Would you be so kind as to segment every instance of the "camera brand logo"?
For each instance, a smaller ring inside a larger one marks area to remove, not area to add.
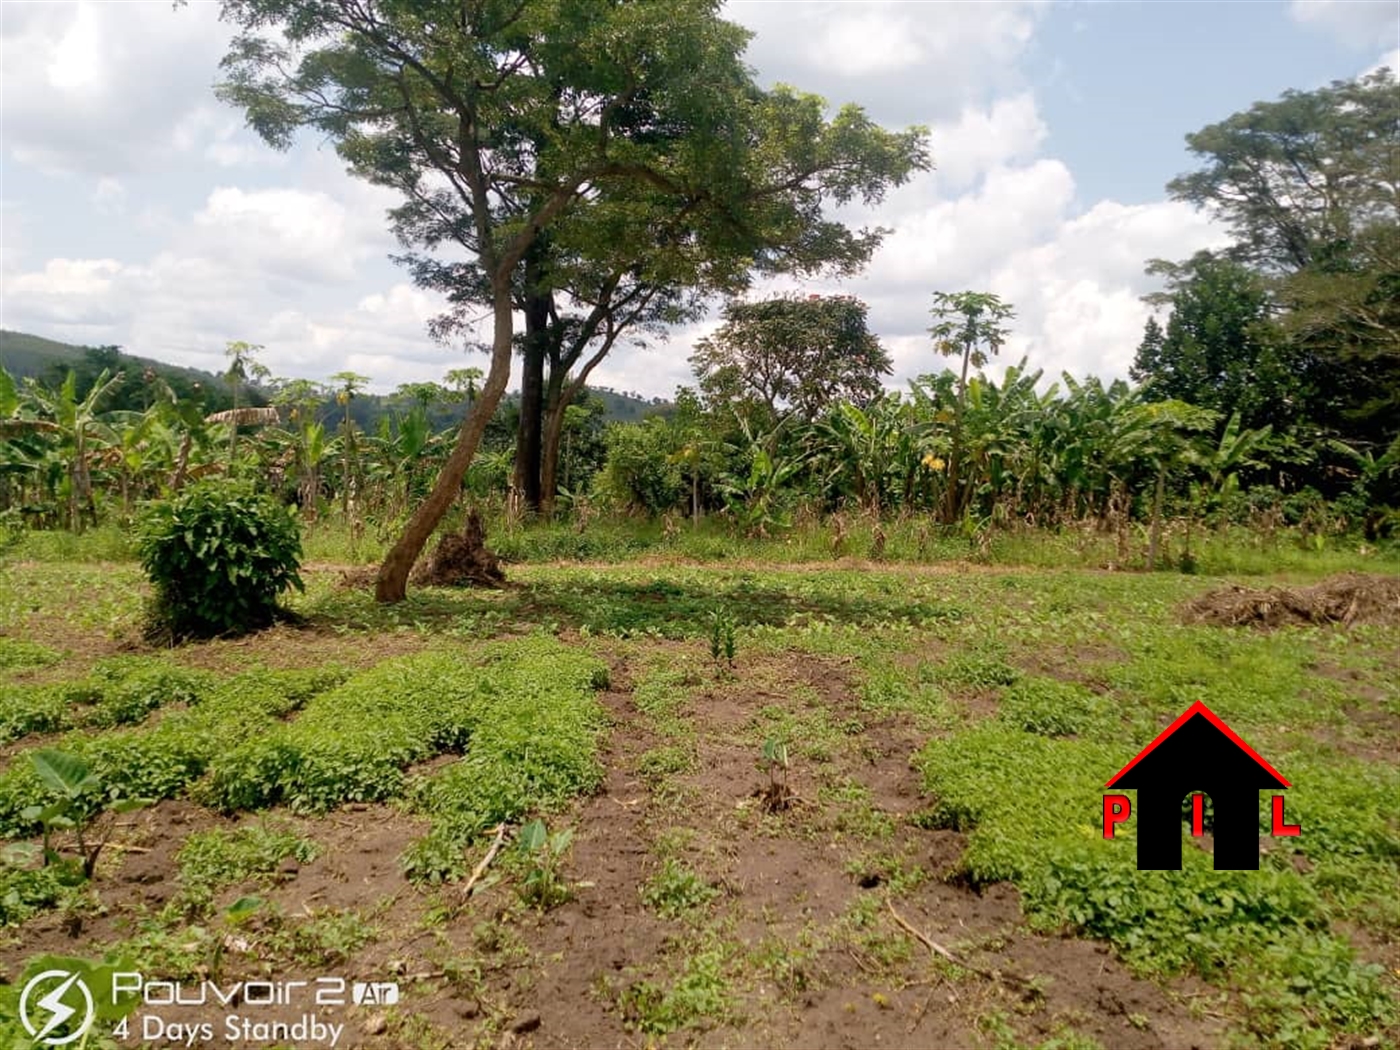
[[[396,1005],[399,1001],[399,988],[397,982],[354,982],[352,986],[352,1001],[358,1005]]]
[[[42,971],[29,980],[22,990],[19,1005],[21,1023],[30,1036],[41,1045],[55,1047],[67,1045],[84,1036],[96,1016],[92,993],[78,974],[59,969]],[[64,1035],[54,1035],[57,1031],[79,1013],[79,1007],[73,1005],[75,1000],[81,1000],[82,1019],[77,1028]],[[38,1016],[31,1012],[31,999]]]
[[[1257,870],[1259,866],[1259,791],[1290,787],[1290,783],[1201,702],[1193,704],[1104,786],[1138,791],[1137,866],[1141,870],[1180,870],[1182,862],[1182,800],[1192,794],[1192,835],[1204,835],[1204,792],[1212,800],[1214,812],[1214,866],[1216,870]],[[1124,794],[1103,795],[1104,838],[1113,838],[1116,826],[1132,816],[1131,800]],[[1285,823],[1283,794],[1271,796],[1273,836],[1297,836],[1300,826]]]

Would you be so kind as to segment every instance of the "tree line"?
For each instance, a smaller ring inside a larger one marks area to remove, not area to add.
[[[404,394],[401,411],[373,436],[357,428],[350,410],[364,377],[340,375],[343,416],[327,431],[293,383],[278,391],[274,412],[172,422],[191,454],[214,426],[228,429],[223,469],[239,470],[239,426],[264,424],[251,449],[277,445],[312,506],[329,480],[346,515],[387,477],[402,528],[377,577],[379,600],[400,600],[413,562],[452,504],[487,475],[529,515],[552,516],[587,492],[655,512],[725,510],[749,530],[772,528],[795,499],[932,513],[948,528],[979,520],[1046,522],[1134,514],[1157,524],[1171,507],[1205,513],[1241,486],[1287,499],[1315,492],[1375,531],[1397,499],[1400,419],[1398,87],[1390,70],[1252,107],[1187,138],[1201,168],[1170,183],[1170,195],[1209,210],[1233,232],[1227,251],[1149,264],[1165,281],[1127,383],[1065,377],[1049,388],[1022,362],[996,381],[985,374],[1015,312],[986,291],[937,292],[931,301],[930,361],[945,354],[953,367],[886,394],[889,357],[867,328],[865,305],[847,296],[746,297],[756,278],[858,273],[887,232],[831,220],[831,205],[872,203],[932,166],[926,129],[884,130],[853,104],[831,112],[823,99],[786,86],[761,89],[741,59],[749,35],[706,0],[657,3],[434,0],[408,6],[361,0],[223,0],[222,15],[236,30],[218,91],[272,147],[286,148],[306,129],[330,138],[352,173],[400,194],[388,218],[415,282],[444,294],[451,308],[429,326],[432,337],[468,346],[475,321],[490,318],[485,370],[453,401],[451,384]],[[678,391],[674,411],[640,423],[604,428],[583,402],[588,378],[615,347],[653,341],[721,299],[724,325],[692,357],[696,386]],[[10,385],[7,434],[67,414],[79,391],[49,407]],[[65,446],[69,518],[75,525],[91,491],[77,437]],[[427,410],[460,413],[450,433],[423,426]],[[521,394],[512,412],[500,412],[516,359]]]

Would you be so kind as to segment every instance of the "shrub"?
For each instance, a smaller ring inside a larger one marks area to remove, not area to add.
[[[139,558],[156,592],[152,627],[181,638],[243,633],[270,625],[275,615],[278,596],[289,586],[304,590],[298,571],[302,554],[298,528],[288,509],[246,484],[210,479],[193,485],[172,500],[153,503],[141,521],[138,542]]]
[[[607,459],[596,481],[602,492],[619,506],[660,514],[680,504],[688,491],[685,477],[675,458],[678,445],[678,437],[665,419],[652,418],[639,423],[615,424],[607,430]]]

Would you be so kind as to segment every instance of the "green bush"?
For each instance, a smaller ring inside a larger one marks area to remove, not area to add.
[[[289,587],[305,590],[298,572],[302,553],[298,528],[289,510],[269,497],[257,494],[251,485],[214,478],[192,485],[172,500],[153,503],[141,520],[138,541],[139,558],[156,592],[153,625],[177,638],[238,634],[268,626],[274,620],[278,596]]]
[[[652,418],[639,423],[614,424],[607,431],[607,459],[596,481],[602,492],[618,506],[643,510],[657,515],[678,506],[688,493],[686,477],[675,458],[680,440],[666,419]]]

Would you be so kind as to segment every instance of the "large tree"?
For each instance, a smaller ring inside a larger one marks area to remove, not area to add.
[[[1340,81],[1311,92],[1288,91],[1277,101],[1255,103],[1251,108],[1187,136],[1188,147],[1203,163],[1201,170],[1179,176],[1167,185],[1171,196],[1211,210],[1227,223],[1236,239],[1230,254],[1267,272],[1288,274],[1314,267],[1329,269],[1396,264],[1394,238],[1372,238],[1377,227],[1394,227],[1400,216],[1400,86],[1391,70],[1383,68],[1355,81]]]
[[[1202,251],[1182,265],[1155,261],[1148,271],[1167,276],[1168,290],[1146,298],[1153,304],[1170,308],[1165,328],[1150,318],[1131,370],[1132,378],[1145,386],[1146,395],[1154,401],[1179,400],[1216,411],[1220,429],[1238,411],[1246,428],[1282,423],[1301,412],[1310,375],[1307,362],[1292,350],[1271,322],[1272,304],[1265,280],[1243,264]]]
[[[302,126],[326,133],[354,173],[401,192],[405,203],[391,213],[396,234],[409,249],[431,252],[445,245],[468,254],[488,289],[492,332],[488,374],[441,474],[381,566],[375,593],[380,601],[402,600],[413,563],[451,504],[510,378],[517,272],[535,244],[572,218],[645,195],[668,215],[697,215],[677,233],[698,257],[727,257],[736,268],[768,251],[811,255],[863,236],[821,216],[826,200],[877,199],[889,183],[903,179],[922,159],[922,133],[887,134],[850,107],[828,125],[816,104],[818,123],[833,133],[801,137],[814,103],[791,92],[760,92],[740,58],[749,34],[720,18],[712,0],[639,3],[601,0],[223,0],[223,15],[240,29],[223,64],[229,75],[221,96],[244,108],[252,126],[271,144],[286,147]]]
[[[699,341],[690,360],[708,402],[742,409],[745,405],[762,410],[768,426],[791,414],[809,423],[839,400],[866,406],[881,394],[881,379],[892,371],[891,358],[867,327],[868,306],[855,297],[788,294],[752,302],[732,301],[723,309],[724,323],[713,335]]]
[[[1289,342],[1287,367],[1311,379],[1306,415],[1354,447],[1384,448],[1400,429],[1400,84],[1391,70],[1384,68],[1353,81],[1340,81],[1310,92],[1291,91],[1187,136],[1188,147],[1204,162],[1200,170],[1180,176],[1167,186],[1172,196],[1201,206],[1226,223],[1236,238],[1226,255],[1254,269],[1265,279],[1279,329]]]

